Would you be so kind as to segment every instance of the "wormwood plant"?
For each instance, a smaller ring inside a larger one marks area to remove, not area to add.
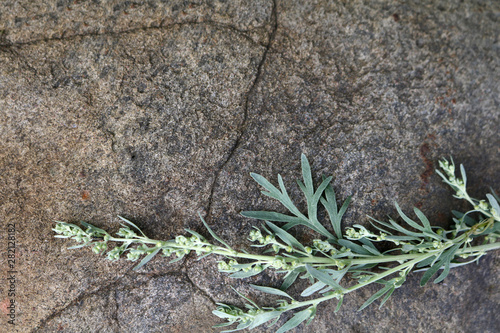
[[[333,188],[330,184],[332,177],[324,178],[320,185],[314,189],[310,166],[306,157],[302,155],[302,180],[297,182],[307,201],[307,213],[302,213],[294,204],[288,194],[281,176],[278,176],[279,189],[260,175],[252,173],[252,178],[266,190],[261,193],[279,201],[291,214],[265,211],[246,211],[241,215],[265,221],[263,226],[250,231],[249,240],[257,247],[266,247],[269,255],[252,254],[234,249],[214,233],[200,215],[201,220],[210,234],[219,244],[209,241],[196,231],[185,229],[189,236],[177,236],[174,240],[162,241],[149,238],[133,223],[121,217],[122,222],[116,238],[104,230],[87,223],[81,222],[85,230],[76,225],[58,221],[54,229],[58,238],[71,238],[82,244],[70,248],[91,246],[95,253],[103,253],[111,241],[118,244],[107,253],[108,260],[116,260],[125,253],[128,260],[136,261],[143,257],[135,269],[139,269],[160,252],[166,257],[176,256],[171,262],[177,261],[193,251],[201,258],[214,254],[219,255],[218,269],[234,278],[244,278],[259,274],[265,270],[274,270],[285,275],[280,289],[263,286],[251,285],[256,290],[282,297],[275,307],[261,307],[248,298],[240,294],[248,303],[245,309],[220,303],[213,313],[227,322],[215,326],[220,327],[238,324],[236,328],[225,332],[229,332],[247,328],[251,329],[268,322],[273,326],[284,312],[300,309],[276,331],[280,333],[290,330],[305,321],[309,323],[315,316],[317,307],[320,303],[334,299],[338,300],[336,311],[340,309],[344,296],[369,284],[377,283],[382,287],[362,304],[359,310],[363,309],[379,298],[381,307],[396,289],[400,287],[411,271],[423,271],[421,282],[422,287],[437,274],[434,283],[439,283],[447,276],[451,268],[477,262],[486,252],[500,248],[500,209],[498,196],[494,193],[486,195],[487,200],[472,199],[466,191],[466,176],[464,167],[460,165],[461,178],[455,176],[455,164],[442,159],[439,164],[443,172],[436,171],[455,192],[455,197],[469,202],[473,209],[465,213],[453,211],[454,223],[449,230],[433,226],[421,211],[413,208],[418,221],[407,216],[396,203],[396,210],[406,225],[401,224],[392,219],[387,222],[379,221],[370,217],[374,232],[357,223],[342,234],[341,221],[349,203],[350,197],[339,208]],[[320,236],[309,245],[303,244],[288,232],[298,225],[310,228]],[[305,300],[296,300],[285,291],[299,278],[310,280],[311,285],[300,294]],[[330,231],[318,219],[318,210],[321,205],[326,210],[331,226]],[[388,242],[394,245],[392,249],[382,252],[374,245],[379,242]],[[350,285],[343,283],[343,278],[348,274],[352,277]],[[316,298],[306,298],[312,295]]]

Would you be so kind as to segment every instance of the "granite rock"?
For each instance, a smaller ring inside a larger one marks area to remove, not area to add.
[[[450,155],[467,169],[471,194],[482,197],[490,186],[500,193],[499,146],[500,111],[499,3],[494,1],[428,1],[389,4],[381,1],[2,1],[0,7],[0,242],[5,250],[8,223],[16,223],[16,326],[6,325],[7,284],[0,284],[1,332],[217,332],[210,327],[219,322],[211,313],[217,301],[243,305],[230,286],[269,306],[273,300],[248,288],[248,283],[279,285],[279,275],[265,274],[245,280],[233,280],[216,270],[217,257],[197,261],[193,256],[171,265],[160,256],[138,271],[127,261],[109,262],[87,250],[68,250],[69,243],[52,237],[53,220],[88,221],[114,232],[119,227],[116,215],[128,217],[154,238],[169,239],[189,228],[205,233],[196,214],[201,213],[217,233],[236,247],[250,249],[245,236],[258,222],[238,216],[242,210],[283,209],[261,194],[248,172],[257,172],[274,181],[280,172],[299,206],[305,207],[294,181],[300,174],[300,153],[308,155],[317,181],[322,175],[334,175],[333,184],[339,199],[354,196],[344,224],[367,223],[366,214],[379,218],[395,214],[393,200],[407,210],[416,205],[437,225],[449,225],[451,209],[464,209],[433,171],[439,158]],[[379,310],[375,305],[359,313],[355,310],[377,289],[371,287],[347,297],[342,309],[334,315],[335,301],[321,306],[311,326],[298,326],[294,332],[435,332],[498,332],[500,323],[495,311],[500,301],[499,253],[492,253],[478,264],[455,269],[443,283],[418,287],[418,272]],[[306,231],[299,236],[306,240],[315,236]],[[2,281],[8,276],[2,265]],[[263,327],[255,332],[274,331]]]

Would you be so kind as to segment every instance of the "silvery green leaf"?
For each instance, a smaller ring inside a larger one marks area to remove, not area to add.
[[[235,264],[231,266],[234,268],[239,269],[243,269],[252,267],[255,264],[253,263],[247,263],[245,264]]]
[[[205,239],[202,235],[192,230],[185,228],[185,232],[186,231],[191,234],[197,237],[198,239],[203,240]]]
[[[291,203],[291,200],[289,196],[281,175],[279,173],[277,177],[278,179],[278,184],[280,188],[280,195],[281,199],[284,199],[290,203]]]
[[[418,238],[422,236],[423,234],[410,231],[404,228],[394,221],[395,220],[389,219],[390,224],[394,227],[394,229],[402,233],[407,235],[416,237]]]
[[[415,213],[422,223],[424,227],[424,230],[428,232],[432,232],[432,229],[429,221],[427,218],[418,208],[414,207],[414,211]]]
[[[463,185],[465,189],[467,183],[467,179],[464,166],[461,163],[460,166],[460,170],[462,178],[464,185]]]
[[[457,251],[461,244],[459,243],[454,245],[450,248],[445,251],[438,257],[436,261],[424,274],[420,282],[421,286],[425,285],[434,274],[444,265],[448,262],[450,262],[454,255],[456,251]],[[433,282],[437,283],[436,281],[440,282],[440,276]],[[445,274],[445,276],[443,278],[447,276]]]
[[[247,321],[249,322],[240,322],[236,328],[237,329],[227,331],[223,331],[228,333],[230,332],[239,331],[237,330],[242,330],[249,327],[251,325],[251,321]]]
[[[254,289],[258,290],[265,293],[272,294],[289,298],[293,300],[294,299],[285,292],[279,289],[273,288],[271,287],[261,286],[250,284],[250,286]]]
[[[255,271],[252,269],[246,272],[242,271],[241,271],[230,274],[229,277],[234,278],[245,278],[260,274],[263,271]]]
[[[280,197],[278,199],[291,213],[302,219],[307,222],[307,218],[302,214],[294,204],[288,194],[282,178],[278,173],[278,181],[281,191]]]
[[[382,255],[378,250],[370,246],[366,245],[362,245],[362,247],[372,254],[376,256],[378,256]]]
[[[316,223],[308,225],[308,227],[320,234],[324,236],[329,240],[334,240],[337,238],[333,235],[324,227],[318,222],[316,220]]]
[[[302,311],[295,313],[293,317],[284,324],[276,333],[283,333],[294,328],[313,315],[311,309],[313,308],[311,307]]]
[[[276,317],[271,323],[269,323],[267,327],[269,328],[273,326],[279,321],[280,317]]]
[[[450,269],[470,264],[479,260],[484,254],[479,254],[471,260],[463,262],[450,262]],[[423,271],[421,270],[415,270],[414,272]]]
[[[104,230],[94,226],[94,225],[87,223],[83,221],[79,222],[85,227],[91,230],[92,232],[96,232],[100,234],[106,234],[108,233]]]
[[[349,270],[349,267],[347,267],[341,270],[327,269],[323,269],[323,271],[327,273],[339,283],[341,280]]]
[[[269,222],[266,221],[266,225],[267,224],[269,228],[271,228],[274,233],[288,245],[294,247],[303,251],[305,251],[305,247],[294,237],[292,235],[273,224]]]
[[[390,297],[395,290],[396,289],[395,286],[391,286],[393,287],[386,293],[379,306],[379,310],[381,308]]]
[[[450,271],[450,261],[446,261],[444,264],[443,268],[443,272],[434,280],[434,283],[438,283],[442,281],[446,278]]]
[[[337,237],[338,238],[342,238],[341,228],[339,219],[337,217],[337,209],[336,196],[332,186],[329,183],[324,192],[325,196],[319,199],[320,201],[327,211],[331,223],[334,231]]]
[[[430,238],[440,241],[446,238],[444,238],[444,237],[437,234],[432,231],[433,232],[423,231],[423,235]]]
[[[334,313],[338,312],[340,309],[342,305],[343,301],[343,295],[341,295],[338,300],[338,301],[335,311],[334,309]]]
[[[69,238],[73,236],[70,235],[67,236],[63,235],[56,235],[53,237],[58,238]]]
[[[420,282],[420,285],[423,286],[427,283],[432,276],[442,267],[443,263],[441,260],[437,262],[428,269],[425,272]]]
[[[302,222],[290,222],[281,227],[284,230],[288,230],[298,225],[305,225],[309,227],[309,225]]]
[[[213,253],[211,252],[207,252],[204,254],[199,256],[196,260],[198,261],[204,259],[206,257],[211,255]]]
[[[137,230],[145,237],[147,236],[143,233],[141,229],[136,226],[135,224],[121,216],[118,215],[118,219],[119,218],[124,221],[124,222],[129,224],[135,228]]]
[[[308,222],[290,222],[281,227],[281,229],[286,230],[288,230],[298,225],[302,225],[307,227],[318,233],[328,238],[328,240],[334,240],[335,238],[332,234],[325,229],[321,224],[312,224]]]
[[[248,304],[245,304],[246,307],[250,309],[254,308],[255,309],[260,309],[260,308],[257,304],[247,297],[238,291],[233,287],[231,285],[231,289],[236,292],[239,296],[246,300],[252,306],[248,306]]]
[[[411,244],[404,244],[401,249],[404,252],[408,252],[416,249],[416,246],[415,246]]]
[[[490,204],[495,211],[497,216],[500,216],[500,206],[498,202],[492,194],[486,194],[486,196]]]
[[[340,222],[340,220],[343,216],[346,211],[351,200],[351,196],[348,196],[345,200],[340,209],[337,216],[339,216],[336,218],[338,218]]]
[[[308,220],[295,206],[288,195],[282,179],[280,175],[278,175],[278,181],[282,190],[281,192],[268,181],[263,177],[257,174],[252,173],[251,175],[258,183],[270,192],[261,192],[265,195],[269,196],[278,200],[282,204],[293,214],[304,221],[302,222],[308,223]]]
[[[364,238],[359,240],[363,245],[362,247],[366,249],[376,256],[382,255],[372,242],[371,240]]]
[[[312,197],[314,191],[313,187],[313,183],[310,165],[307,158],[304,154],[301,154],[301,160],[302,174],[304,182],[305,188],[305,193],[306,197]]]
[[[239,331],[243,329],[248,328],[249,325],[250,327],[250,322],[240,322],[240,323],[236,328],[231,330],[225,330],[220,332],[223,333],[227,333]],[[238,321],[234,321],[230,323],[233,324],[237,322]]]
[[[75,249],[84,247],[92,243],[88,242],[86,242],[86,243],[70,247],[67,249]]]
[[[255,173],[250,173],[251,177],[259,184],[267,190],[272,194],[279,197],[281,194],[281,192],[264,177],[260,175]]]
[[[314,189],[310,165],[305,155],[302,153],[301,158],[302,174],[304,183],[299,181],[297,182],[300,188],[303,192],[306,198],[308,210],[308,222],[315,226],[314,230],[329,238],[334,238],[317,220],[317,205],[325,188],[327,187],[332,178],[332,177],[325,179],[315,192]]]
[[[266,196],[270,197],[279,201],[281,201],[281,195],[279,194],[277,194],[265,191],[261,191],[262,194]]]
[[[455,190],[457,190],[457,188],[454,184],[449,181],[448,177],[438,170],[436,170],[436,173],[442,178],[443,182],[447,184]]]
[[[275,212],[265,211],[244,211],[240,214],[245,217],[274,222],[293,222],[299,224],[303,223],[303,219],[297,217]]]
[[[386,240],[404,241],[420,241],[421,239],[416,237],[408,236],[394,236],[390,235],[392,236],[386,236]]]
[[[424,286],[436,272],[440,269],[444,262],[441,260],[436,262],[433,265],[426,270],[420,281],[420,286]]]
[[[324,191],[325,196],[320,199],[321,202],[327,211],[329,218],[336,236],[339,239],[343,238],[341,230],[341,221],[344,214],[347,209],[351,199],[351,196],[347,197],[339,211],[337,211],[336,195],[331,184],[327,185]]]
[[[308,264],[305,265],[305,266],[308,273],[317,280],[322,282],[329,286],[330,286],[336,290],[346,290],[338,283],[328,274],[314,268]]]
[[[309,198],[307,198],[308,210],[309,219],[312,221],[317,221],[317,213],[318,209],[317,206],[326,187],[328,187],[333,177],[329,176],[331,177],[324,178],[322,182],[318,187],[313,196]]]
[[[375,300],[379,298],[389,291],[390,291],[390,289],[394,287],[392,284],[388,284],[383,288],[378,291],[367,300],[358,310],[359,311],[363,310],[365,308],[375,301]]]
[[[226,248],[231,250],[232,248],[223,240],[215,234],[205,221],[200,213],[198,213],[199,216],[202,222],[212,237],[218,241],[226,247]]]
[[[326,286],[326,284],[320,281],[317,281],[317,282],[307,288],[302,292],[300,296],[305,297],[307,297],[313,294],[322,289]]]
[[[132,270],[137,270],[139,269],[152,259],[162,248],[161,247],[157,247],[155,250],[142,259],[142,261]]]
[[[403,219],[407,224],[416,229],[420,231],[424,231],[424,227],[423,227],[411,219],[405,214],[404,213],[396,202],[394,202],[396,208],[398,213]]]
[[[359,245],[351,241],[344,239],[339,239],[338,242],[340,245],[350,249],[355,253],[363,255],[371,255],[371,252]]]
[[[226,313],[226,312],[221,311],[217,310],[213,310],[212,313],[213,314],[222,319],[237,319],[238,317],[234,315]],[[226,326],[228,325],[223,325]]]
[[[279,319],[282,313],[282,311],[270,311],[268,312],[266,311],[255,316],[254,319],[248,329],[252,329],[261,325],[273,319]]]
[[[280,288],[282,290],[287,290],[295,281],[299,275],[299,274],[305,270],[303,267],[298,267],[300,268],[295,268],[293,271],[289,271],[285,277],[283,282]]]
[[[313,320],[315,316],[317,311],[317,307],[315,306],[309,308],[311,313],[308,319],[307,320],[306,325],[309,325],[312,320]]]
[[[379,224],[389,229],[396,230],[397,230],[395,227],[388,223],[381,221],[377,220],[374,218],[370,216],[367,217],[371,220],[370,223],[370,224],[379,230],[387,234],[392,235],[392,232],[389,231],[382,228],[377,224]],[[374,222],[378,223],[376,224],[372,223]]]

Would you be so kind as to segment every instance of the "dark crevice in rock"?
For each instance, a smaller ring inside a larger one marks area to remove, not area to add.
[[[117,291],[118,290],[114,289],[113,294],[115,307],[111,320],[112,320],[116,323],[119,332],[123,331],[121,327],[120,321],[118,318],[119,308],[119,304],[117,300]]]
[[[205,291],[195,284],[186,271],[183,269],[180,271],[170,271],[162,273],[146,273],[140,275],[146,276],[148,281],[154,279],[171,276],[172,277],[180,277],[191,285],[193,289],[199,291],[200,296],[207,298],[212,303],[216,306],[216,301]],[[140,285],[135,285],[130,288],[126,288],[129,290],[135,289],[141,287]],[[117,313],[119,305],[117,303],[116,308],[116,313]],[[138,273],[133,273],[136,274]]]
[[[53,319],[58,317],[60,315],[66,310],[74,306],[88,298],[93,296],[97,294],[101,294],[108,291],[115,289],[116,291],[116,286],[120,281],[123,278],[134,268],[129,268],[125,273],[111,281],[111,282],[105,285],[100,287],[93,291],[88,293],[83,292],[79,295],[73,300],[68,303],[62,308],[52,313],[42,320],[40,322],[31,332],[34,333],[40,330],[48,323]],[[118,312],[118,304],[116,304],[117,310]]]
[[[221,173],[237,151],[241,144],[241,141],[246,131],[249,110],[250,98],[254,93],[257,86],[261,79],[263,68],[266,62],[268,53],[269,53],[277,32],[278,24],[277,5],[276,0],[273,0],[273,7],[271,15],[272,29],[268,42],[263,53],[262,58],[257,67],[257,72],[254,80],[248,91],[244,97],[244,108],[243,119],[237,131],[238,135],[234,143],[228,152],[227,157],[216,171],[211,188],[207,206],[207,213],[205,218],[208,223],[211,223],[212,204],[215,188],[217,187],[219,178]]]
[[[201,295],[202,296],[206,298],[216,306],[217,302],[204,290],[199,287],[199,286],[195,284],[187,273],[184,273],[186,279],[191,286],[196,290],[198,290]]]
[[[34,76],[38,75],[38,71],[30,64],[26,58],[26,56],[20,53],[14,48],[10,47],[13,45],[10,43],[6,44],[2,44],[2,42],[0,39],[0,52],[3,52],[7,54],[14,59],[18,59],[23,68],[29,70]]]
[[[14,42],[10,41],[5,38],[0,40],[0,49],[6,50],[27,45],[34,45],[41,43],[55,41],[70,41],[78,38],[106,36],[113,36],[117,37],[123,34],[127,34],[147,31],[152,30],[162,30],[171,28],[192,25],[209,25],[221,29],[225,29],[233,31],[240,35],[252,43],[264,46],[263,43],[257,43],[247,34],[253,31],[251,30],[245,31],[228,24],[222,24],[218,22],[206,20],[208,21],[189,21],[165,25],[161,24],[156,26],[139,27],[115,32],[111,31],[82,33],[83,34],[76,34],[69,36],[54,37],[37,39],[28,41]]]

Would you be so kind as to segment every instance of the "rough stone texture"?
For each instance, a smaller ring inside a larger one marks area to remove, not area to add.
[[[46,325],[40,328],[39,332],[52,332],[61,330],[71,332],[85,331],[92,332],[157,332],[161,331],[176,332],[196,332],[205,326],[217,324],[214,318],[207,318],[206,313],[210,312],[214,304],[184,277],[176,273],[156,276],[125,277],[118,283],[98,292],[79,299],[49,320]]]
[[[257,42],[264,44],[268,42],[270,17],[272,9],[272,2],[244,0],[194,1],[173,0],[165,1],[124,1],[120,0],[100,1],[59,0],[39,1],[23,0],[19,1],[3,1],[0,5],[0,20],[10,42],[23,44],[52,39],[67,39],[80,35],[92,35],[118,33],[162,27],[185,23],[194,23],[199,22],[214,23],[249,35]]]
[[[500,5],[494,1],[436,1],[391,4],[373,1],[192,1],[91,1],[3,1],[0,5],[0,232],[2,250],[6,248],[7,223],[17,223],[17,323],[14,332],[213,332],[212,325],[218,322],[210,313],[218,301],[242,304],[229,285],[271,306],[272,300],[249,290],[246,281],[233,281],[217,271],[215,257],[196,262],[192,257],[172,265],[158,257],[136,273],[126,261],[110,263],[86,250],[67,250],[68,243],[53,238],[53,220],[86,220],[111,230],[117,230],[117,213],[136,221],[150,236],[168,240],[187,227],[204,232],[196,213],[202,212],[215,231],[237,247],[249,246],[243,237],[256,222],[237,216],[242,209],[280,208],[262,196],[248,174],[252,170],[274,180],[280,172],[297,200],[301,199],[292,181],[299,176],[299,153],[307,153],[315,174],[333,174],[338,197],[354,196],[345,224],[366,223],[365,214],[381,218],[394,212],[393,199],[407,209],[417,205],[437,224],[448,225],[452,208],[462,207],[433,172],[439,157],[450,155],[467,167],[471,193],[481,197],[490,185],[500,193],[499,171],[500,85],[499,32]],[[310,327],[299,326],[295,332],[396,332],[407,331],[500,332],[500,321],[496,313],[500,300],[499,255],[493,252],[476,267],[457,268],[443,283],[419,288],[417,273],[379,310],[375,305],[360,313],[356,310],[375,289],[369,288],[346,298],[342,310],[333,316],[334,302],[322,306]],[[266,274],[248,280],[264,284],[278,283],[278,277]],[[5,283],[0,286],[0,310],[8,296]],[[11,332],[3,313],[0,331]],[[303,240],[314,236],[305,232]]]

